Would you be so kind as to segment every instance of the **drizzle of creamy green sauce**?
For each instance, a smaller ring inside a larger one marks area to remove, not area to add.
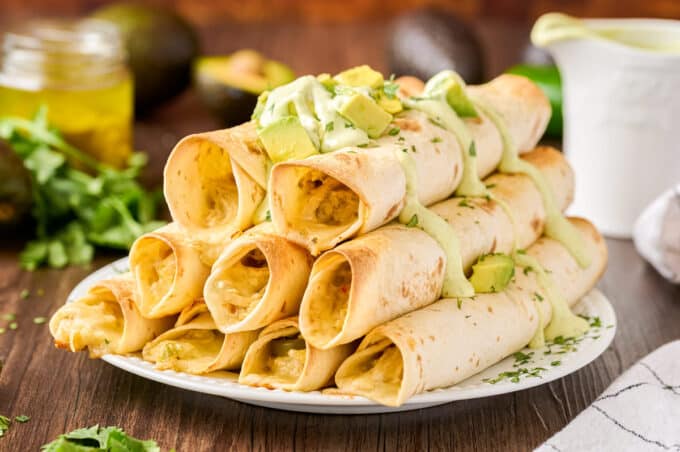
[[[507,173],[522,173],[530,177],[540,192],[546,213],[546,218],[544,234],[562,243],[583,269],[590,265],[591,259],[579,232],[564,216],[556,204],[554,193],[541,172],[531,164],[521,159],[502,118],[491,108],[477,99],[476,106],[486,114],[496,126],[501,136],[503,144],[503,151],[498,170]]]
[[[456,195],[477,197],[487,195],[487,190],[478,175],[476,160],[476,151],[472,137],[465,123],[448,103],[446,97],[446,92],[442,88],[444,79],[451,76],[450,71],[445,71],[430,79],[426,84],[422,96],[409,98],[402,100],[403,104],[409,108],[418,110],[424,113],[436,124],[454,134],[460,146],[463,163],[462,179],[456,191]]]
[[[268,96],[259,120],[259,126],[264,127],[277,121],[286,116],[293,115],[297,116],[316,148],[323,152],[329,152],[346,147],[366,144],[370,141],[366,132],[354,126],[340,115],[337,111],[343,103],[347,101],[351,95],[358,93],[366,95],[360,88],[346,88],[334,96],[322,85],[316,77],[308,75],[299,78],[292,82],[272,90]]]
[[[545,344],[545,340],[553,340],[560,336],[565,337],[576,337],[585,333],[589,328],[589,323],[584,319],[574,314],[571,310],[567,302],[560,292],[555,286],[551,278],[538,260],[533,257],[526,254],[515,253],[514,258],[517,265],[521,267],[531,267],[537,276],[537,281],[544,291],[552,307],[552,316],[549,323],[543,331],[540,306],[536,305],[539,317],[539,325],[536,332],[529,345],[533,348],[537,348],[541,347]],[[533,300],[536,304],[541,302]]]
[[[406,178],[406,203],[399,215],[399,222],[420,228],[439,243],[447,258],[444,280],[442,290],[442,296],[447,298],[460,297],[469,297],[474,296],[474,289],[465,276],[463,267],[459,241],[454,230],[446,221],[424,206],[419,202],[417,192],[417,175],[414,158],[408,153],[400,150],[395,150],[395,154],[400,162]]]

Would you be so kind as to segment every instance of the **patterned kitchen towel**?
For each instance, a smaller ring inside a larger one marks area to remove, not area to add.
[[[680,339],[661,347],[645,357],[612,383],[608,389],[561,431],[537,448],[536,452],[584,452],[593,451],[614,452],[680,451]]]
[[[633,238],[638,252],[657,269],[657,271],[667,279],[675,283],[680,283],[680,183],[655,200],[640,216],[636,222],[633,232]]]

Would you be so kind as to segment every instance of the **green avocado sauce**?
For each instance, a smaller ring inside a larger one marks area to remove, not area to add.
[[[540,192],[546,213],[546,218],[544,234],[558,241],[564,245],[582,268],[586,268],[590,264],[591,258],[584,244],[583,239],[578,231],[564,216],[556,204],[554,195],[547,181],[537,168],[525,161],[519,158],[518,152],[506,127],[503,119],[491,108],[477,99],[476,105],[490,118],[497,128],[502,138],[503,146],[503,153],[497,170],[507,173],[522,173],[530,177]]]
[[[538,282],[545,292],[552,307],[552,316],[550,322],[544,330],[542,327],[542,314],[540,306],[536,305],[537,310],[539,317],[539,325],[536,332],[529,345],[533,348],[540,348],[545,344],[545,340],[553,340],[559,336],[566,337],[576,337],[585,333],[589,328],[588,322],[584,319],[574,314],[571,310],[567,302],[560,292],[555,286],[549,274],[535,258],[526,254],[519,253],[515,253],[514,257],[516,264],[522,267],[530,267],[536,273]],[[534,299],[535,304],[542,301]]]
[[[447,222],[419,202],[417,192],[417,174],[413,157],[407,152],[395,149],[395,154],[400,162],[406,178],[406,203],[399,216],[399,221],[403,224],[421,229],[437,241],[445,253],[447,258],[444,281],[442,289],[442,296],[447,298],[460,297],[469,297],[474,296],[474,288],[465,276],[460,253],[460,245],[455,232]]]

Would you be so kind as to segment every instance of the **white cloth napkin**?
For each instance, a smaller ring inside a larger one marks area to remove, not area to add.
[[[645,357],[612,383],[606,391],[561,431],[537,448],[536,452],[583,452],[594,451],[613,452],[680,451],[680,340],[665,345]]]
[[[680,183],[655,200],[640,216],[636,222],[633,232],[634,243],[639,253],[656,268],[659,273],[669,280],[675,283],[680,283]]]

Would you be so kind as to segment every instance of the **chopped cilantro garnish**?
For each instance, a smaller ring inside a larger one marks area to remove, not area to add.
[[[534,296],[536,300],[538,300],[540,302],[544,301],[544,297],[539,293],[538,292],[534,292]]]
[[[33,323],[36,324],[42,324],[46,323],[47,319],[48,318],[44,317],[40,316],[41,317],[36,317],[33,319]]]
[[[326,132],[330,132],[334,130],[334,123],[332,122],[330,122],[325,125],[325,130]]]
[[[413,214],[413,215],[406,225],[408,227],[414,227],[418,225],[418,218],[417,214]]]
[[[399,88],[399,84],[397,84],[394,80],[394,74],[392,74],[388,80],[384,82],[383,87],[383,91],[388,98],[390,99],[394,99]]]
[[[17,322],[13,322],[8,325],[8,326],[10,330],[15,330],[19,327],[18,326]]]
[[[493,183],[486,185],[486,188],[489,189],[495,188],[497,184]]]
[[[469,155],[472,157],[476,157],[477,155],[475,143],[473,140],[470,144],[469,151]]]
[[[30,291],[27,289],[23,289],[20,293],[20,298],[23,299],[27,299],[30,295]]]
[[[461,298],[457,298],[457,308],[460,310],[462,307],[463,300]]]
[[[14,420],[17,422],[21,423],[25,423],[29,421],[30,420],[30,416],[24,415],[17,415]]]
[[[469,208],[474,209],[474,206],[469,204],[466,198],[463,198],[458,204],[458,206],[465,207]]]
[[[388,135],[393,136],[395,136],[399,134],[400,130],[400,128],[398,127],[393,127],[388,131]]]
[[[530,272],[534,271],[533,267],[529,266],[527,266],[523,268],[523,272],[525,276],[529,274]]]
[[[417,151],[417,149],[415,145],[411,145],[411,148],[412,152],[416,153]]]
[[[549,364],[554,367],[557,366],[561,365],[561,361],[559,360],[555,360],[557,361],[553,361]]]
[[[11,423],[11,419],[5,416],[1,415],[0,416],[0,437],[3,437],[9,428],[9,427]]]
[[[128,435],[121,429],[117,427],[100,427],[96,425],[92,427],[79,429],[66,434],[62,434],[54,441],[43,446],[41,450],[45,452],[92,451],[99,451],[104,452],[108,451],[125,452],[160,452],[160,448],[156,442],[152,440],[139,440]]]
[[[433,137],[431,140],[432,143],[441,143],[443,141],[441,137]]]

